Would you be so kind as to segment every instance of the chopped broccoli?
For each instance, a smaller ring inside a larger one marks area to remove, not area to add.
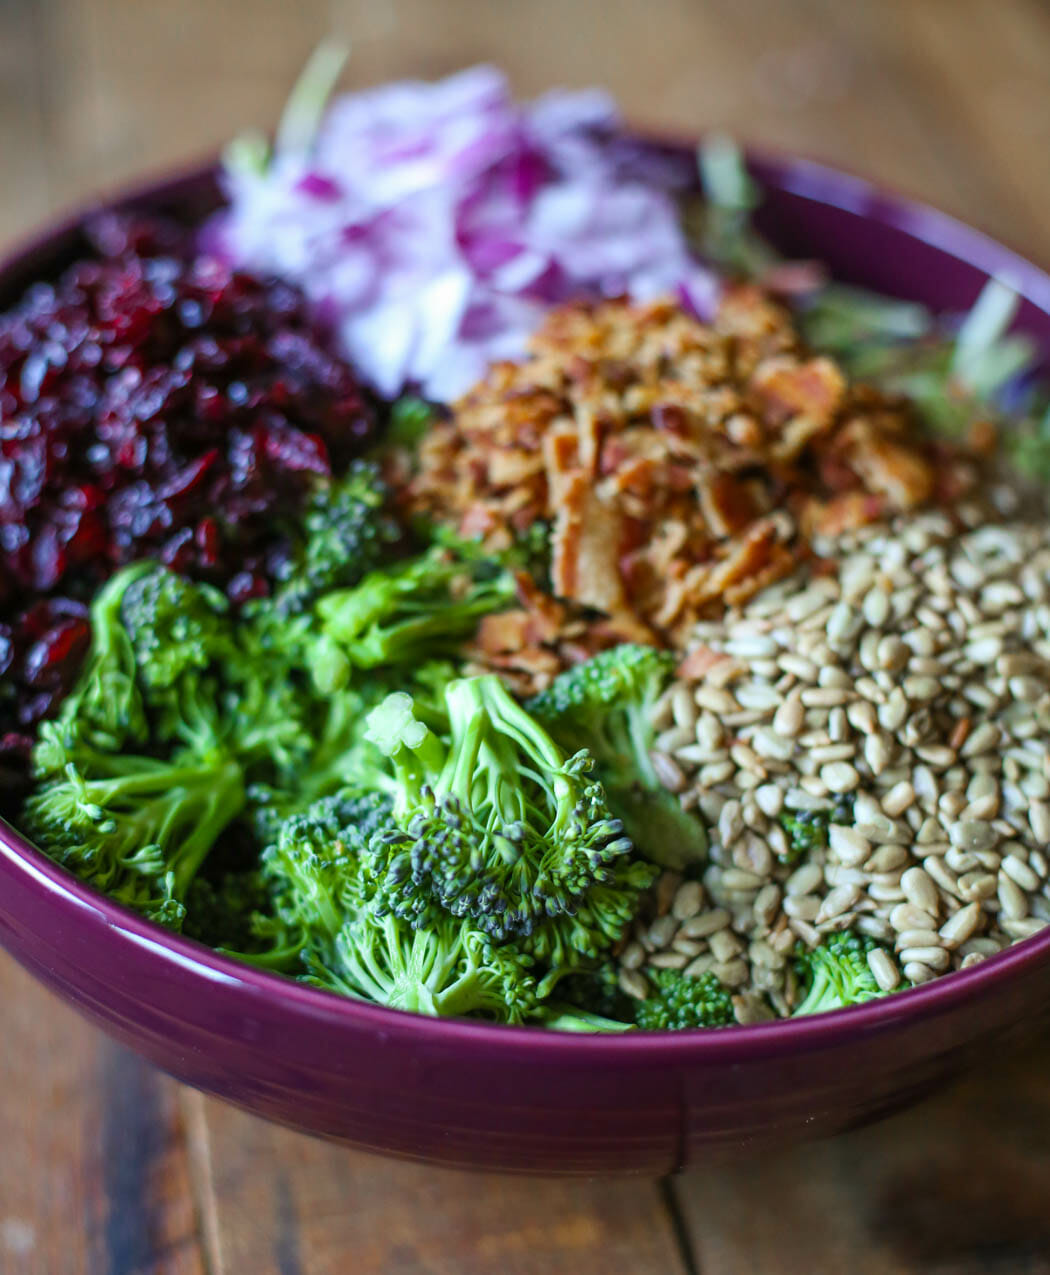
[[[120,620],[134,651],[139,682],[148,691],[168,691],[186,672],[203,670],[232,649],[233,641],[226,597],[218,590],[190,580],[163,566],[155,565],[144,571],[138,563],[116,577],[131,576],[121,599]]]
[[[586,1010],[567,1002],[552,1000],[541,1005],[535,1015],[538,1022],[549,1029],[554,1030],[587,1034],[602,1033],[621,1033],[633,1030],[634,1024],[620,1019],[604,1016],[594,1011]]]
[[[531,960],[514,946],[496,945],[466,920],[446,914],[434,918],[425,929],[418,929],[393,914],[366,910],[349,920],[334,941],[335,961],[314,970],[314,980],[327,987],[401,1009],[442,1016],[477,1014],[504,1022],[521,1023],[536,1006],[536,984],[530,971]]]
[[[534,1006],[537,991],[530,960],[514,947],[498,947],[467,920],[445,913],[433,913],[425,930],[417,929],[389,909],[375,874],[372,853],[378,835],[390,827],[392,802],[374,793],[362,795],[349,790],[314,803],[306,812],[283,823],[276,842],[264,852],[264,873],[274,891],[277,915],[289,934],[299,933],[303,964],[315,984],[398,1008],[443,1015],[481,1014],[504,1021],[520,1021]]]
[[[401,447],[414,452],[438,415],[438,409],[425,400],[413,395],[403,395],[391,405],[387,430],[383,440],[384,444]]]
[[[445,693],[449,724],[448,737],[436,735],[414,714],[412,698],[402,692],[390,696],[369,715],[368,737],[391,762],[394,828],[386,837],[384,888],[392,911],[416,924],[427,924],[437,910],[469,918],[496,943],[513,939],[533,955],[559,968],[600,956],[616,940],[637,907],[639,892],[652,882],[654,869],[632,858],[633,846],[607,805],[603,789],[591,775],[592,759],[585,751],[568,756],[492,675],[451,681]]]
[[[403,538],[403,532],[391,509],[390,495],[375,465],[357,460],[343,477],[320,482],[312,493],[302,521],[298,542],[283,567],[276,601],[280,610],[290,614],[300,612],[319,596],[334,589],[353,586],[370,571],[379,567]]]
[[[782,813],[780,823],[788,837],[788,850],[778,856],[781,862],[788,865],[793,865],[817,849],[827,848],[828,842],[828,834],[831,817],[830,812],[825,810],[801,810]]]
[[[325,594],[316,605],[326,643],[318,660],[324,664],[317,681],[325,690],[336,689],[348,679],[353,668],[369,669],[385,665],[409,665],[457,653],[485,614],[505,608],[514,598],[514,581],[505,571],[487,577],[442,550],[434,548],[425,554],[367,574],[356,587]],[[346,662],[340,673],[337,657],[340,653]]]
[[[95,596],[90,614],[92,636],[91,647],[76,685],[63,702],[60,718],[65,736],[75,729],[93,748],[116,751],[127,744],[142,747],[149,734],[143,698],[139,685],[135,646],[121,619],[122,604],[126,591],[144,574],[153,570],[152,564],[141,562],[116,574]],[[61,774],[68,759],[64,748],[53,751],[45,738],[43,746],[37,745],[36,776]]]
[[[273,891],[276,913],[290,930],[302,933],[304,949],[322,961],[348,916],[358,910],[368,898],[363,864],[369,854],[369,841],[376,830],[388,826],[392,803],[380,794],[345,790],[314,802],[306,811],[282,821],[276,840],[262,852],[263,872]]]
[[[528,701],[528,710],[545,725],[566,749],[586,749],[595,757],[611,803],[633,840],[647,857],[664,866],[680,868],[704,858],[708,845],[703,824],[695,815],[682,810],[677,799],[662,786],[650,758],[655,736],[651,711],[674,671],[674,655],[638,644],[624,644],[601,653],[557,676],[549,687]]]
[[[869,966],[868,955],[880,946],[873,938],[847,930],[829,936],[813,950],[800,952],[794,966],[805,996],[794,1010],[793,1016],[810,1015],[866,1002],[884,995]]]
[[[525,571],[538,581],[546,578],[549,572],[551,555],[550,539],[551,529],[548,521],[539,519],[529,524],[524,530],[515,531],[512,541],[504,548],[494,548],[480,539],[464,537],[454,528],[442,523],[422,520],[416,526],[416,530],[425,540],[448,551],[464,562],[479,564],[494,564],[511,571]]]
[[[75,733],[65,734],[62,722],[51,722],[41,729],[41,746],[53,755],[64,750],[69,758],[61,775],[46,780],[27,800],[23,813],[26,830],[55,860],[114,899],[172,927],[180,928],[185,913],[184,900],[191,881],[220,834],[243,809],[245,798],[241,768],[229,758],[187,756],[185,749],[170,760],[119,753],[102,753],[88,747]]]
[[[710,970],[695,978],[677,970],[665,969],[649,975],[654,992],[635,1007],[635,1022],[641,1030],[679,1030],[693,1028],[711,1028],[731,1025],[735,1020],[731,994]]]
[[[191,883],[186,894],[186,914],[182,929],[183,934],[215,948],[239,954],[262,953],[269,945],[260,934],[255,924],[256,918],[267,915],[270,905],[270,891],[258,864],[250,867],[225,872],[217,876],[198,874]]]
[[[777,856],[784,865],[793,865],[815,851],[827,848],[831,824],[853,824],[853,803],[852,794],[838,797],[835,806],[828,808],[784,811],[778,820],[788,837],[788,849]]]

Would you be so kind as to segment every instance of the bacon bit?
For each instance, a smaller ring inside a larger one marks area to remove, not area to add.
[[[454,407],[451,421],[434,429],[420,448],[420,469],[402,494],[408,511],[451,523],[489,548],[504,547],[539,520],[552,523],[550,591],[563,602],[542,606],[538,586],[521,600],[532,624],[521,636],[527,664],[507,664],[519,678],[548,675],[550,660],[563,662],[619,633],[640,640],[682,641],[697,619],[742,600],[788,571],[808,553],[808,535],[831,535],[924,502],[957,500],[974,482],[974,468],[961,450],[922,442],[907,404],[862,384],[851,384],[834,360],[807,352],[786,308],[753,285],[729,289],[712,324],[705,326],[669,300],[634,306],[624,300],[566,305],[550,312],[522,363],[499,363]]]
[[[509,448],[504,450],[494,451],[489,460],[488,479],[497,486],[510,486],[532,477],[544,469],[544,458],[538,453]]]
[[[899,511],[913,508],[931,499],[935,484],[935,473],[927,460],[905,443],[896,441],[870,420],[853,420],[842,430],[842,441],[846,446],[846,459],[868,490],[885,495],[889,508]]]
[[[725,428],[727,437],[736,446],[752,450],[758,448],[762,445],[764,438],[762,427],[754,417],[744,412],[735,412],[726,422]]]
[[[551,567],[551,585],[556,596],[566,599],[574,598],[576,590],[578,560],[583,527],[583,512],[589,486],[583,473],[575,472],[565,477],[558,497],[556,519],[551,539],[552,562]]]
[[[948,746],[954,750],[960,749],[969,737],[972,727],[972,720],[968,715],[958,719],[949,737]]]
[[[550,429],[544,436],[542,442],[542,455],[546,473],[548,493],[548,505],[556,507],[563,501],[566,483],[576,472],[578,465],[578,444],[575,429],[567,422]]]
[[[723,596],[727,605],[735,607],[741,605],[763,589],[790,574],[798,566],[798,560],[786,546],[778,543],[771,548],[771,559],[767,565],[753,574],[747,575],[738,582],[732,584],[725,588]]]
[[[823,505],[813,501],[804,511],[802,522],[803,529],[807,534],[834,537],[880,519],[886,511],[883,498],[858,491],[846,493]]]
[[[755,576],[769,565],[777,539],[777,528],[771,519],[765,519],[750,528],[745,536],[730,549],[728,556],[710,571],[702,589],[697,592],[696,603],[701,604],[721,597],[729,588]]]
[[[658,403],[653,407],[651,415],[654,427],[658,430],[687,437],[690,432],[690,424],[688,416],[682,406],[672,403]]]
[[[527,611],[508,611],[484,616],[479,625],[476,640],[478,647],[487,654],[494,655],[504,652],[519,650],[525,646],[531,618]]]
[[[600,502],[584,473],[576,472],[567,481],[557,517],[553,539],[552,583],[556,595],[613,616],[622,615],[629,610],[619,566],[622,519],[619,511]]]
[[[564,630],[567,611],[563,605],[541,590],[530,575],[524,571],[519,571],[515,577],[517,597],[530,616],[540,641],[553,641]]]
[[[600,452],[601,434],[596,411],[589,407],[581,407],[576,414],[577,446],[579,464],[592,480],[597,470]]]
[[[748,485],[732,474],[715,474],[699,484],[700,507],[709,529],[719,538],[726,538],[740,533],[763,512]]]
[[[701,645],[690,651],[679,663],[677,667],[677,676],[685,680],[694,681],[705,677],[716,664],[730,658],[725,652],[715,652],[709,647]]]
[[[763,420],[770,425],[780,427],[801,416],[814,424],[816,433],[829,428],[844,399],[847,387],[845,377],[840,368],[829,358],[819,357],[802,362],[793,357],[783,355],[766,360],[757,367],[750,381],[749,392]]]
[[[826,426],[814,417],[799,416],[785,423],[776,442],[771,449],[770,460],[775,464],[783,464],[795,461],[807,447],[813,441],[826,430]]]

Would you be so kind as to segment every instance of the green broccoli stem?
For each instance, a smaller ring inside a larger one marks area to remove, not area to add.
[[[563,772],[564,756],[547,732],[514,700],[495,674],[451,682],[446,693],[452,736],[458,744],[452,756],[453,772],[441,778],[440,789],[451,793],[469,808],[480,771],[487,788],[491,810],[490,823],[535,823],[529,818],[540,813],[520,781],[522,773],[539,785],[551,787],[557,814],[551,833],[557,835],[572,814],[572,787]],[[522,767],[522,755],[535,764],[535,769]]]
[[[546,1028],[558,1031],[580,1033],[622,1033],[635,1030],[634,1024],[615,1019],[565,1003],[553,1001],[544,1005],[536,1020]]]
[[[178,899],[182,898],[220,833],[243,809],[246,801],[241,769],[234,761],[221,763],[174,765],[158,762],[138,774],[126,773],[111,780],[88,780],[84,786],[84,796],[107,813],[115,803],[125,803],[129,799],[153,796],[154,800],[143,803],[134,802],[123,839],[129,843],[166,845],[192,819],[192,830],[179,844],[174,857],[165,864],[172,880],[171,894]]]
[[[204,803],[193,831],[181,843],[171,863],[174,898],[184,899],[189,886],[221,833],[245,807],[246,799],[241,768],[231,760],[218,767],[201,767],[182,801],[198,807],[203,791]],[[162,845],[168,827],[176,827],[185,820],[188,811],[181,809],[173,809],[160,837]]]
[[[473,1008],[469,993],[471,977],[456,980],[455,975],[461,954],[458,947],[448,948],[435,933],[424,930],[412,930],[392,915],[388,914],[372,924],[376,934],[361,935],[352,925],[341,930],[334,941],[339,969],[358,994],[387,1006],[435,1016],[455,1015]]]
[[[127,566],[107,582],[94,598],[90,610],[91,646],[77,682],[62,709],[63,720],[81,719],[94,736],[110,747],[119,749],[129,737],[141,744],[146,738],[146,724],[143,706],[136,682],[136,657],[133,644],[122,621],[121,610],[125,593],[133,582],[156,568],[150,561]]]
[[[240,951],[219,946],[214,949],[218,954],[229,957],[263,970],[282,973],[289,973],[294,971],[301,961],[304,944],[301,940],[257,953]]]

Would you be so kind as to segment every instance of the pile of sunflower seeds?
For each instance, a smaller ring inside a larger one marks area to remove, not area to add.
[[[711,857],[700,882],[665,873],[655,888],[653,909],[620,953],[620,983],[630,995],[647,995],[646,969],[677,968],[696,975],[711,969],[735,994],[736,1016],[742,1023],[790,1013],[798,995],[791,957],[799,942],[811,948],[832,932],[849,928],[873,937],[882,945],[870,958],[871,971],[884,991],[965,968],[1038,931],[1050,920],[1050,527],[1016,522],[986,522],[983,511],[963,509],[954,521],[938,512],[859,530],[815,549],[836,571],[803,570],[695,633],[703,676],[675,681],[655,708],[657,771],[686,808],[697,808],[711,831]],[[794,861],[783,820],[810,811],[832,812],[827,844]]]

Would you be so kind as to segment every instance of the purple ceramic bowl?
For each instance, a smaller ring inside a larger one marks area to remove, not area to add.
[[[724,1153],[749,1151],[844,1129],[900,1107],[1050,1017],[1050,930],[968,971],[868,1005],[804,1020],[703,1032],[589,1037],[432,1019],[353,1002],[234,963],[141,919],[85,887],[0,823],[0,943],[23,965],[105,1030],[181,1080],[273,1120],[354,1146],[451,1165],[549,1174],[666,1173]],[[1008,280],[1025,298],[1017,323],[1050,352],[1050,277],[976,231],[925,207],[878,191],[859,179],[808,162],[768,158],[754,165],[768,192],[762,226],[787,252],[826,260],[839,277],[943,308],[967,308],[990,274]],[[75,220],[34,241],[0,267],[0,307],[10,304],[25,284],[54,272],[81,244]],[[133,193],[119,204],[198,211],[217,201],[213,173],[203,170]]]

